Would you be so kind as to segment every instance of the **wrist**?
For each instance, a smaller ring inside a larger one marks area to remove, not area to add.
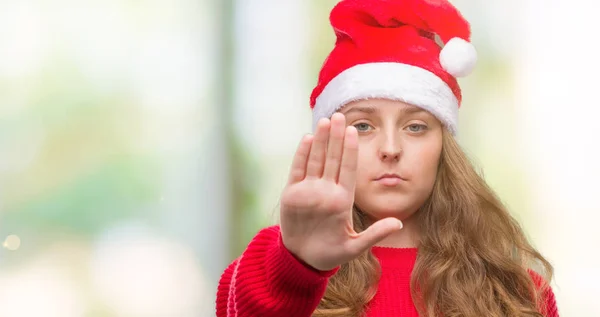
[[[316,266],[311,265],[289,249],[283,241],[283,238],[280,234],[280,242],[281,248],[285,249],[285,252],[289,254],[295,261],[308,270],[322,276],[328,277],[333,275],[339,270],[340,266],[336,266],[332,268],[323,268]]]

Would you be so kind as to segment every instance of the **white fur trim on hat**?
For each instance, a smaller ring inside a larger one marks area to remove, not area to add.
[[[458,100],[448,85],[440,78],[434,74],[422,68],[406,64],[389,62],[371,63],[357,65],[345,70],[329,82],[317,98],[313,111],[313,132],[319,119],[331,117],[335,112],[350,102],[360,100],[378,98],[397,100],[425,109],[438,118],[452,134],[456,134],[458,117]]]

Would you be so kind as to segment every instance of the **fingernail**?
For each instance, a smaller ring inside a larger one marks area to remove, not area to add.
[[[318,125],[322,125],[327,123],[328,121],[329,123],[329,119],[324,117],[320,119],[319,118]]]
[[[333,118],[334,116],[342,118],[344,117],[343,114],[342,114],[338,112],[337,112],[333,114],[332,117]]]

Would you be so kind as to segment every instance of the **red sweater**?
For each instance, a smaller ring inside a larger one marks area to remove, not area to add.
[[[221,277],[217,292],[216,309],[217,317],[310,317],[324,294],[329,279],[337,270],[319,272],[298,261],[283,245],[279,227],[273,226],[260,231],[251,242],[245,252],[228,267]],[[379,260],[382,271],[377,293],[368,306],[367,317],[387,317],[392,316],[419,317],[410,294],[410,276],[416,260],[417,248],[400,249],[396,248],[372,247],[372,252]],[[547,312],[546,317],[559,317],[554,295],[550,289],[545,297]],[[538,274],[532,274],[537,284],[542,281]]]

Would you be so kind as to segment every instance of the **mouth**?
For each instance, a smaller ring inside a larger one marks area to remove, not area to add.
[[[376,182],[382,185],[391,187],[396,186],[405,181],[407,180],[403,178],[397,174],[393,174],[387,173],[382,175],[375,179]]]

